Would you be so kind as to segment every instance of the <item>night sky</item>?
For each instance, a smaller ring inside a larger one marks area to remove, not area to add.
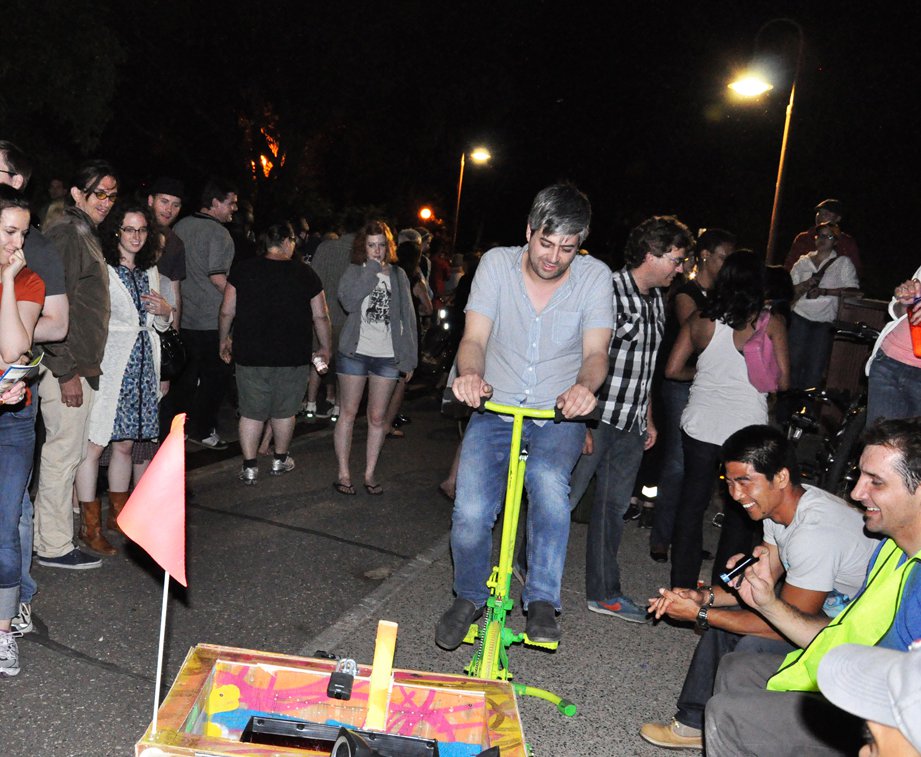
[[[774,22],[755,40],[759,28],[773,18],[792,17],[803,26],[806,44],[791,132],[778,249],[783,255],[796,232],[809,226],[816,201],[835,196],[846,204],[845,229],[856,236],[867,265],[867,290],[882,295],[917,267],[916,243],[889,234],[888,221],[914,215],[918,165],[918,10],[896,13],[870,3],[671,2],[593,2],[246,2],[84,2],[6,0],[0,62],[0,131],[37,157],[36,193],[53,173],[66,175],[84,157],[106,156],[121,169],[124,188],[166,173],[182,177],[194,190],[211,172],[233,177],[256,206],[257,225],[303,210],[321,227],[348,205],[375,206],[398,226],[415,223],[415,209],[427,202],[450,223],[461,151],[482,143],[494,156],[489,167],[466,167],[459,246],[521,243],[528,206],[537,189],[560,179],[572,180],[590,195],[595,213],[588,249],[617,263],[627,229],[649,214],[675,213],[691,227],[722,226],[737,232],[743,246],[765,249],[785,109],[796,58],[796,30]],[[754,104],[730,103],[725,84],[756,54],[774,58],[775,90]],[[260,129],[277,138],[286,165],[254,181],[249,161],[269,152]]]

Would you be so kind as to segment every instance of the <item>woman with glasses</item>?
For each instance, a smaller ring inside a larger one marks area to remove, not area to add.
[[[836,319],[841,295],[858,293],[859,284],[857,272],[850,259],[837,254],[835,247],[841,233],[837,224],[825,222],[817,225],[815,235],[815,249],[799,258],[790,271],[794,286],[794,301],[789,332],[791,375],[791,388],[804,389],[819,386],[823,380],[827,367],[833,340],[832,322]]]
[[[665,377],[674,381],[691,380],[689,400],[681,416],[681,424],[684,471],[681,496],[677,508],[672,538],[671,581],[673,587],[696,588],[702,562],[703,518],[717,479],[720,447],[727,438],[745,426],[768,423],[767,395],[752,386],[742,348],[755,332],[754,326],[764,307],[764,265],[751,250],[738,250],[727,257],[716,278],[715,286],[701,310],[692,314],[682,326],[665,368]],[[720,545],[715,560],[715,573],[719,573],[727,558],[744,547],[724,555],[730,544],[756,538],[748,526],[748,516],[739,507],[729,507],[724,517]],[[786,389],[790,377],[785,325],[779,315],[772,315],[766,327],[781,373],[779,389]],[[696,367],[690,363],[694,353],[697,357]]]
[[[159,432],[158,418],[160,346],[157,330],[165,330],[172,320],[173,307],[160,293],[163,288],[156,266],[158,238],[148,206],[130,201],[116,206],[100,228],[103,255],[107,264],[110,307],[107,336],[98,391],[89,425],[86,457],[77,470],[76,489],[82,515],[80,540],[96,552],[109,556],[116,552],[101,530],[100,500],[96,498],[98,466],[103,450],[111,443],[111,457],[108,468],[109,509],[106,527],[119,530],[115,519],[127,500],[133,472],[135,481],[144,473],[147,463],[132,464],[134,442],[156,440]]]
[[[355,236],[350,264],[340,280],[338,292],[339,301],[348,315],[340,335],[336,361],[339,392],[340,416],[333,436],[338,463],[338,476],[333,488],[340,494],[354,495],[356,490],[352,483],[349,464],[354,423],[366,385],[368,389],[367,414],[368,423],[364,487],[369,495],[381,495],[383,490],[376,477],[376,465],[387,432],[388,404],[399,380],[409,381],[417,364],[416,318],[409,279],[397,263],[393,235],[384,221],[371,221]]]

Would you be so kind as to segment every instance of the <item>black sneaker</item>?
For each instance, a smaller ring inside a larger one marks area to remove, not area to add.
[[[555,608],[551,603],[544,601],[535,601],[529,603],[527,611],[527,620],[525,633],[532,642],[547,643],[559,642],[561,635],[560,627]]]
[[[484,607],[478,607],[471,601],[457,597],[452,605],[442,616],[436,626],[435,642],[438,646],[449,651],[456,649],[463,641],[469,629],[470,625],[482,616],[484,611]]]
[[[631,497],[630,503],[623,516],[624,521],[634,520],[640,517],[642,508],[639,500],[635,497]]]
[[[75,570],[91,569],[100,567],[102,563],[101,559],[89,555],[75,547],[71,552],[59,557],[48,557],[38,556],[35,561],[40,565],[47,567]]]

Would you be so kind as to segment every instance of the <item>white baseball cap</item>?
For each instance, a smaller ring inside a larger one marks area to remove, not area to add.
[[[818,670],[818,683],[822,693],[833,704],[859,717],[898,729],[917,750],[921,751],[921,651],[901,651],[885,648],[852,644],[844,644],[825,653]]]

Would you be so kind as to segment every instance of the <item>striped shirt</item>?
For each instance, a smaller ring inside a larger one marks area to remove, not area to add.
[[[610,349],[609,373],[599,393],[604,405],[602,421],[626,432],[638,424],[639,430],[645,434],[649,397],[649,391],[658,349],[663,339],[665,320],[664,302],[660,291],[656,289],[647,295],[641,294],[629,269],[625,268],[613,274],[615,326]]]

